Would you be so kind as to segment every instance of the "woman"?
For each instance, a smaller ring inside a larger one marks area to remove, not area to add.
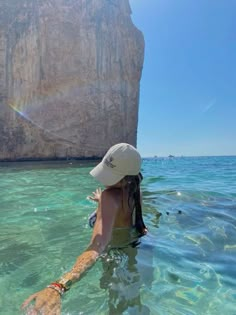
[[[126,230],[134,227],[140,236],[145,235],[147,231],[142,218],[142,214],[140,190],[140,184],[142,177],[140,172],[141,166],[141,157],[137,150],[131,145],[124,143],[114,145],[110,148],[102,160],[90,173],[90,174],[107,188],[103,191],[98,190],[89,198],[98,202],[98,207],[96,212],[90,219],[90,224],[94,223],[92,238],[88,247],[77,259],[74,265],[70,271],[63,275],[60,279],[53,282],[44,289],[32,295],[23,303],[22,308],[24,309],[28,306],[30,302],[35,301],[34,306],[30,308],[30,314],[60,314],[61,304],[61,296],[70,289],[74,282],[79,281],[82,276],[96,261],[108,246],[112,239],[113,231],[120,228]]]

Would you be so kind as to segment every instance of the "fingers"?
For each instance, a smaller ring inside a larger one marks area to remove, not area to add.
[[[38,313],[33,306],[34,305],[31,305],[27,308],[26,315],[38,315]]]
[[[97,189],[96,188],[96,193],[100,195],[101,195],[102,191],[100,187]]]
[[[37,294],[38,293],[36,293],[32,295],[22,303],[21,309],[24,309],[30,302],[36,298]]]
[[[47,288],[44,289],[32,295],[22,303],[21,309],[24,310],[25,314],[28,315],[60,315],[61,309],[61,297],[60,295],[57,291]],[[33,304],[29,305],[33,300],[34,302],[34,306]]]
[[[102,192],[101,188],[96,189],[96,192],[92,194],[94,194],[94,197],[95,195],[97,199],[100,199]]]
[[[97,198],[92,196],[88,196],[87,198],[88,200],[97,201]]]
[[[28,315],[37,315],[37,311],[35,310],[33,305],[31,305],[27,307],[26,312],[25,314]]]
[[[34,309],[36,312],[35,314],[45,315],[59,315],[60,313],[61,308],[60,297],[56,291],[56,295],[55,296],[55,291],[51,291],[47,296],[47,299],[45,299],[45,297],[41,299],[37,299],[35,304]],[[31,315],[34,315],[34,312],[33,314]]]
[[[95,192],[93,192],[91,196],[87,196],[87,199],[90,200],[98,202],[100,199],[102,192],[101,188],[97,188]]]
[[[93,196],[87,196],[87,199],[90,200],[96,201],[96,199],[95,195]],[[93,194],[95,194],[94,192]]]

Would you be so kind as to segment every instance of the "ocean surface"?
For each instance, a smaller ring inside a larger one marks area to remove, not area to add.
[[[153,158],[143,160],[142,172],[144,177],[142,184],[144,220],[149,230],[149,234],[142,238],[140,246],[114,249],[100,258],[94,266],[71,290],[64,295],[62,305],[62,314],[73,315],[133,314],[172,315],[236,315],[236,157],[180,157],[178,158]],[[88,217],[95,208],[95,203],[85,198],[99,186],[89,173],[95,162],[67,161],[63,162],[42,162],[0,163],[0,315],[20,315],[20,304],[31,294],[41,289],[70,269],[78,256],[87,247],[92,231],[88,224]]]

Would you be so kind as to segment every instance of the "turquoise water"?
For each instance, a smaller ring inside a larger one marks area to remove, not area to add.
[[[142,169],[144,180],[142,185],[144,206],[144,218],[150,233],[143,238],[138,248],[117,249],[102,257],[80,282],[75,285],[63,298],[62,314],[113,314],[194,315],[236,315],[236,157],[208,157],[186,158],[170,158],[144,159]],[[19,308],[24,299],[57,278],[64,272],[71,268],[76,258],[87,245],[91,234],[87,221],[89,214],[95,209],[95,204],[86,198],[98,185],[88,174],[94,164],[69,161],[54,163],[0,163],[0,314],[9,315],[20,314]],[[115,305],[119,311],[114,310]]]

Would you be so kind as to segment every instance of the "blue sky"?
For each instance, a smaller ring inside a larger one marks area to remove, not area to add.
[[[139,120],[138,133],[138,148],[143,156],[166,156],[170,154],[190,156],[203,155],[236,155],[236,17],[236,0],[130,0],[133,22],[143,33],[145,40],[145,59],[140,88]]]

